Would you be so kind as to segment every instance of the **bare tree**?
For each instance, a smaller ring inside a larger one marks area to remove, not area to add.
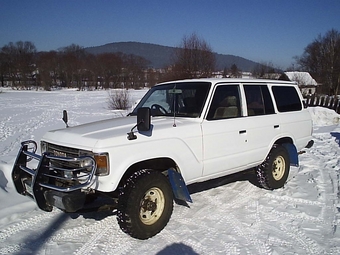
[[[10,70],[9,64],[10,66],[9,56],[3,52],[1,50],[0,55],[0,74],[1,86],[4,87],[5,83],[5,79],[9,76]]]
[[[81,46],[75,44],[62,48],[59,50],[61,58],[60,59],[60,68],[59,73],[65,87],[78,87],[80,90],[82,87],[82,80],[84,68],[83,67],[84,60],[86,55],[84,50]]]
[[[194,33],[190,37],[184,36],[182,42],[175,53],[174,63],[171,70],[172,76],[179,79],[184,78],[190,78],[211,77],[213,72],[215,69],[216,60],[211,48],[205,40],[201,39]]]
[[[1,50],[6,63],[2,63],[3,67],[7,69],[9,78],[12,82],[13,86],[19,85],[18,86],[27,88],[32,85],[32,82],[34,82],[34,77],[36,68],[34,64],[34,60],[36,53],[36,49],[35,45],[31,42],[27,41],[23,42],[24,41],[19,41],[15,43],[11,42],[7,45],[3,46]]]
[[[125,110],[129,108],[131,103],[131,98],[128,90],[126,89],[114,89],[116,90],[109,91],[108,104],[108,108],[111,110]]]
[[[57,68],[58,64],[58,53],[55,51],[51,51],[49,52],[43,52],[39,54],[38,55],[36,63],[37,65],[38,75],[38,79],[39,85],[43,87],[46,90],[50,90],[52,86],[56,86],[57,84],[57,80],[58,72]]]
[[[104,54],[99,54],[97,57],[97,63],[98,75],[102,81],[102,84],[105,89],[118,87],[122,80],[123,60],[121,54],[109,53],[102,53]]]
[[[123,72],[124,80],[124,87],[127,88],[137,88],[144,87],[145,83],[145,78],[144,69],[145,71],[148,63],[146,59],[142,57],[134,55],[130,54],[132,55],[125,55],[123,61],[124,59],[124,67],[125,67]]]
[[[278,69],[280,68],[274,68],[274,66],[272,62],[262,62],[258,64],[257,64],[252,71],[254,76],[258,78],[264,78],[275,79],[275,75]]]
[[[328,88],[330,95],[337,95],[339,91],[340,79],[340,34],[337,30],[332,29],[323,36],[319,35],[317,39],[316,39],[306,47],[302,56],[296,58],[298,63],[304,70],[309,72],[320,79],[324,86]]]

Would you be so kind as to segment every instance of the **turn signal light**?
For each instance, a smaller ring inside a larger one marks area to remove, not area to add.
[[[96,162],[97,166],[96,175],[100,175],[101,176],[110,174],[109,173],[109,164],[108,155],[106,154],[100,154],[98,155],[94,155],[94,158]]]

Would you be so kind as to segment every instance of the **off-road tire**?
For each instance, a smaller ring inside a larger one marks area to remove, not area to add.
[[[161,172],[150,170],[142,170],[133,174],[125,183],[121,190],[118,200],[117,220],[120,227],[124,232],[137,239],[147,239],[159,233],[167,224],[171,216],[173,209],[173,193],[168,179]]]
[[[269,190],[277,189],[283,187],[287,179],[289,174],[290,164],[290,160],[289,155],[287,151],[283,146],[279,145],[274,145],[264,162],[256,168],[256,173],[258,184],[262,187]]]

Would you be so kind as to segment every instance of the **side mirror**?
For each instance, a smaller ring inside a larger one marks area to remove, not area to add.
[[[151,127],[151,111],[149,107],[143,107],[137,109],[137,123],[131,130],[128,134],[128,140],[133,140],[137,139],[137,136],[135,135],[133,130],[137,127],[138,131],[149,131]]]
[[[137,110],[137,127],[138,131],[149,131],[151,126],[151,111],[149,107],[142,107],[138,109]]]

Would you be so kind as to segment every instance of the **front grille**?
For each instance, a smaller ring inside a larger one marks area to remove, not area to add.
[[[93,154],[89,152],[84,151],[74,148],[67,147],[49,143],[47,145],[47,152],[51,155],[53,155],[59,157],[72,158],[76,158],[82,156],[88,155],[92,156]],[[79,161],[73,161],[75,162],[70,161],[50,160],[51,164],[56,167],[63,168],[67,168],[72,169],[81,167],[80,166]]]
[[[84,160],[91,161],[90,156],[92,159],[93,153],[86,151],[74,148],[67,147],[49,143],[45,144],[46,152],[48,156],[49,160],[49,166],[48,164],[49,172],[45,175],[55,180],[53,184],[61,187],[70,187],[75,186],[86,183],[91,179],[94,173],[95,161],[91,162],[86,165]]]
[[[82,156],[80,155],[80,151],[79,149],[71,148],[63,146],[53,144],[49,143],[47,145],[47,152],[51,153],[56,156],[70,157],[70,158]]]

